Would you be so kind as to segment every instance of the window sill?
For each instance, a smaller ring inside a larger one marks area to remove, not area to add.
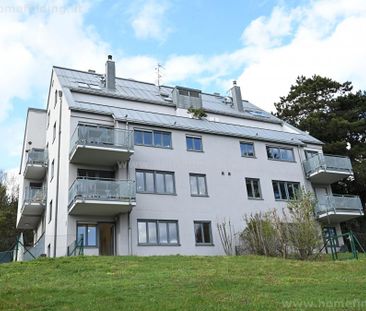
[[[268,160],[278,162],[294,163],[298,163],[294,160],[288,160],[274,159],[268,158]]]
[[[251,156],[241,155],[241,157],[246,158],[257,159],[257,157],[255,156]]]
[[[196,197],[209,198],[209,197],[208,193],[207,195],[197,195],[191,194],[191,197]]]
[[[216,246],[212,243],[196,243],[195,246],[201,247],[202,246]]]
[[[159,146],[149,145],[137,144],[133,144],[136,146],[146,147],[153,148],[164,149],[173,150],[173,147],[167,147]]]
[[[201,153],[205,153],[204,152],[203,150],[192,150],[186,149],[187,152]]]
[[[254,198],[248,197],[248,200],[261,201],[265,200],[261,197],[262,198]]]
[[[155,246],[161,247],[159,246],[166,247],[180,247],[181,245],[180,243],[176,244],[154,244],[142,243],[138,243],[138,246],[153,246],[157,247]]]
[[[164,193],[148,192],[135,192],[138,194],[146,194],[157,195],[170,196],[168,195],[173,196],[177,196],[177,193]]]

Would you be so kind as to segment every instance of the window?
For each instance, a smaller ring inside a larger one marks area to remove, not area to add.
[[[77,176],[82,178],[97,179],[114,179],[115,175],[114,171],[95,170],[87,169],[78,169],[77,172]]]
[[[208,195],[207,192],[206,175],[202,174],[190,174],[190,185],[191,195],[194,196],[206,196]]]
[[[290,148],[274,147],[267,146],[267,153],[268,159],[284,161],[288,161],[291,162],[295,161],[294,156],[293,149]]]
[[[78,224],[77,227],[77,239],[78,241],[83,237],[84,246],[89,247],[96,247],[97,245],[97,228],[95,224]]]
[[[246,186],[247,190],[248,198],[253,199],[260,199],[262,198],[261,194],[260,183],[259,179],[251,178],[246,178]]]
[[[202,142],[202,137],[196,136],[186,136],[186,142],[187,150],[190,151],[199,151],[197,152],[203,151]]]
[[[47,130],[49,128],[50,120],[50,111],[48,111],[47,116]]]
[[[306,150],[305,151],[305,156],[307,160],[319,154],[318,151]]]
[[[138,243],[144,245],[179,245],[178,228],[178,221],[154,220],[138,220]]]
[[[160,131],[156,130],[150,131],[152,130],[143,130],[135,129],[134,132],[134,141],[136,145],[151,146],[165,148],[170,148],[172,147],[171,138],[171,133],[169,132]]]
[[[300,184],[298,182],[278,181],[272,181],[273,188],[274,194],[276,200],[287,200],[294,199],[296,195],[300,188]]]
[[[54,172],[55,160],[53,159],[52,161],[50,171],[51,169],[50,176],[50,180],[52,180],[54,176]]]
[[[200,91],[196,90],[186,89],[178,89],[179,93],[179,95],[194,97],[199,98],[200,94]]]
[[[49,203],[49,207],[48,214],[49,218],[48,216],[48,221],[49,223],[52,219],[52,207],[53,209],[52,204],[52,199]]]
[[[142,193],[146,193],[169,194],[175,194],[175,188],[174,173],[172,172],[153,171],[145,170],[136,170],[136,188],[137,192]]]
[[[195,221],[194,224],[194,228],[196,245],[211,245],[213,244],[212,240],[211,227],[211,222],[209,221]]]
[[[53,128],[53,143],[55,141],[56,135],[56,123],[55,121]]]
[[[57,103],[57,90],[55,90],[54,103],[54,109],[56,107]]]
[[[255,155],[254,149],[254,145],[253,143],[245,142],[240,142],[241,156],[244,157],[254,157]]]

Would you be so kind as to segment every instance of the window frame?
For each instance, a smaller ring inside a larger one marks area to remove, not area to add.
[[[137,242],[139,246],[180,246],[180,244],[179,225],[178,220],[164,219],[137,219]],[[149,231],[148,224],[150,223],[154,223],[155,225],[156,242],[149,242]],[[175,224],[177,241],[178,242],[174,243],[169,242],[170,238],[169,228],[169,224]],[[167,234],[167,243],[160,242],[160,224],[166,224]],[[140,238],[139,223],[143,223],[145,224],[145,228],[146,242],[140,242]]]
[[[271,145],[266,145],[267,159],[273,161],[287,162],[296,163],[295,155],[294,150],[292,147],[287,147]],[[271,158],[270,159],[268,150],[269,148],[273,148],[278,149],[280,158],[278,159],[275,158]],[[291,151],[293,160],[290,160],[282,159],[281,156],[281,150],[287,150]]]
[[[191,197],[209,197],[208,192],[207,183],[207,179],[206,174],[198,173],[189,173],[189,179],[190,191]],[[204,178],[205,188],[205,194],[198,194],[200,193],[199,189],[200,190],[198,179],[199,177],[203,177]],[[193,194],[191,190],[191,179],[193,176],[196,180],[196,186],[197,194]]]
[[[55,121],[53,127],[53,138],[52,143],[54,143],[57,135],[56,136],[57,128],[57,121]]]
[[[213,239],[212,229],[212,225],[211,221],[207,220],[194,220],[193,222],[194,226],[193,227],[194,231],[195,245],[198,246],[214,246]],[[200,225],[201,227],[201,233],[203,240],[204,238],[204,232],[203,225],[206,225],[204,224],[209,225],[209,232],[210,242],[197,242],[196,235],[196,225]]]
[[[295,185],[297,185],[298,189],[297,188],[298,192],[301,188],[301,186],[300,182],[287,181],[277,180],[272,180],[272,186],[275,200],[278,201],[290,201],[297,198],[295,196],[291,198],[289,192],[289,184],[293,189],[295,195],[296,188],[295,190],[294,184]],[[284,198],[282,197],[281,188],[280,184],[283,183],[285,188],[284,189],[286,194],[286,198]],[[276,198],[275,189],[275,184],[276,184],[280,198]]]
[[[53,205],[53,201],[51,199],[49,203],[48,214],[48,224],[51,222],[52,218],[52,212],[53,212],[52,210],[53,206],[51,205]]]
[[[196,135],[186,134],[186,150],[190,152],[204,152],[203,149],[203,141],[202,136],[198,135]],[[199,150],[194,148],[195,144],[194,141],[195,139],[199,139],[200,141],[200,145],[201,149]],[[189,149],[188,144],[188,138],[193,139],[193,145],[192,143],[193,149]]]
[[[170,171],[149,170],[141,169],[136,169],[135,172],[135,176],[139,173],[143,173],[143,175],[144,189],[147,189],[146,177],[146,173],[150,173],[153,174],[153,186],[154,190],[152,191],[153,192],[144,190],[144,191],[139,191],[137,187],[137,182],[136,183],[136,193],[147,194],[171,195],[176,195],[176,194],[175,173]],[[157,182],[156,175],[159,174],[164,174],[164,187],[165,191],[167,189],[166,184],[166,175],[170,175],[172,176],[173,186],[173,192],[158,192],[157,189]],[[135,177],[136,181],[137,181],[137,177]]]
[[[166,149],[173,149],[172,134],[172,132],[161,130],[150,129],[138,128],[134,128],[134,144],[138,146],[151,147]],[[159,132],[162,136],[162,143],[163,141],[163,135],[165,134],[169,134],[170,136],[170,146],[158,145],[155,142],[155,134],[158,134]],[[142,143],[136,143],[136,141],[135,136],[137,132],[147,133],[151,133],[151,144],[146,144],[143,139]]]
[[[319,151],[315,150],[310,150],[306,149],[304,150],[305,156],[305,160],[308,160],[315,156],[317,156],[321,153]],[[308,156],[310,155],[312,154],[312,156]]]
[[[78,230],[79,226],[84,226],[85,228],[85,235],[83,238],[83,246],[87,248],[98,248],[99,246],[98,239],[99,241],[98,224],[94,223],[82,223],[82,222],[76,224],[76,239],[78,239]],[[93,244],[89,245],[88,240],[88,228],[91,227],[95,227],[95,245]]]
[[[53,159],[51,163],[50,170],[50,181],[52,181],[54,177],[55,161],[55,159]]]
[[[251,200],[263,200],[263,197],[260,182],[260,178],[245,177],[245,185],[247,192],[247,198]],[[259,197],[252,196],[254,197],[249,196],[248,188],[247,187],[247,182],[250,181],[251,189],[252,193],[255,194],[253,182],[257,182],[258,184],[257,183],[259,193]]]
[[[250,158],[256,158],[256,155],[254,142],[244,141],[240,141],[239,144],[241,155],[241,157]],[[242,149],[242,145],[245,145],[243,144],[252,145],[253,147],[253,153],[252,157],[251,155],[247,155],[243,154]]]

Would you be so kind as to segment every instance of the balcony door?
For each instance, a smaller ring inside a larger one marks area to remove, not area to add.
[[[98,224],[99,232],[99,254],[103,256],[111,256],[115,255],[115,224],[113,223],[100,223]]]

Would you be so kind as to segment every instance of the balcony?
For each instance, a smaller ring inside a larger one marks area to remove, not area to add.
[[[26,160],[25,165],[24,176],[26,179],[41,180],[43,179],[46,174],[47,169],[48,161],[47,151],[43,149],[30,149],[26,154]]]
[[[331,196],[323,196],[318,198],[316,209],[316,214],[319,220],[329,221],[330,223],[334,223],[343,222],[364,215],[363,207],[360,198],[357,196],[351,196],[333,195]]]
[[[128,160],[131,155],[134,151],[133,136],[133,130],[128,130],[111,128],[96,126],[82,125],[78,125],[75,130],[71,138],[70,151],[70,162],[73,163],[97,165],[110,166],[120,161]]]
[[[35,229],[41,218],[43,214],[45,208],[46,200],[46,192],[45,188],[26,187],[23,198],[23,203],[22,208],[20,214],[20,218],[17,227],[19,229]]]
[[[312,183],[323,184],[330,184],[343,179],[350,176],[353,176],[352,164],[348,157],[338,156],[333,156],[320,154],[316,155],[309,159],[304,161],[303,164],[306,176]]]
[[[69,215],[108,216],[113,216],[122,213],[129,212],[136,203],[135,186],[135,182],[130,180],[93,179],[88,179],[80,178],[75,180],[69,190]]]

